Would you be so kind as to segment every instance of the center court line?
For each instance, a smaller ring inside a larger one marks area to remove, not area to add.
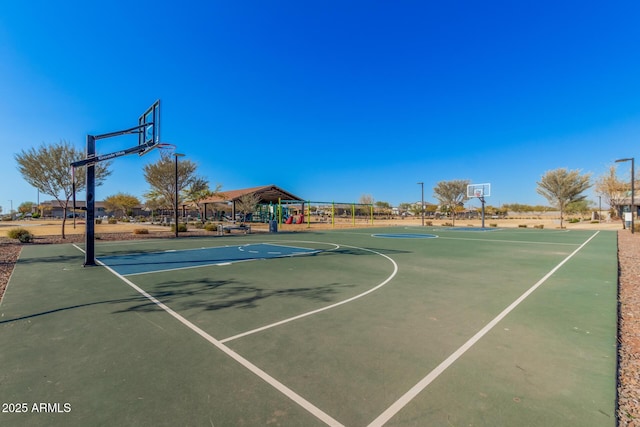
[[[367,427],[378,427],[382,426],[400,411],[431,383],[437,378],[476,343],[531,294],[594,238],[599,232],[595,233],[542,278],[505,309],[459,348],[402,396],[373,421]]]
[[[276,389],[320,420],[326,424],[333,427],[344,427],[342,424],[293,391],[258,367],[207,333],[203,330],[186,319],[160,301],[108,266],[98,260],[95,261],[101,265],[132,288],[172,316],[194,332],[206,340],[247,369]],[[81,248],[74,244],[73,246],[82,252],[84,252]]]

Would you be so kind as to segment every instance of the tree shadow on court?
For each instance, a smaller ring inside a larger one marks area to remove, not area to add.
[[[131,297],[90,302],[82,304],[76,304],[35,313],[4,320],[0,320],[0,325],[13,322],[30,319],[53,314],[95,306],[106,304],[118,304],[136,302],[141,302],[150,301],[142,295],[135,295]]]
[[[85,257],[81,254],[78,255],[58,255],[39,257],[20,257],[17,262],[20,265],[24,265],[46,263],[44,264],[53,263],[64,263],[62,264],[73,263],[81,268]]]
[[[359,248],[341,247],[335,250],[323,251],[319,253],[323,255],[327,254],[340,255],[346,255],[369,256],[377,256],[379,252],[379,254],[391,255],[396,254],[403,254],[412,253],[412,251],[405,250],[401,250],[385,248]]]
[[[172,281],[157,284],[152,291],[148,291],[153,297],[177,310],[199,309],[206,311],[212,311],[232,308],[249,309],[258,307],[260,302],[268,299],[279,298],[300,298],[325,303],[333,302],[342,294],[341,290],[355,286],[349,284],[331,283],[314,286],[292,287],[277,289],[262,287],[233,280],[224,281],[205,279],[197,281],[188,283]],[[162,309],[149,299],[141,303],[116,312],[143,311],[157,311]]]

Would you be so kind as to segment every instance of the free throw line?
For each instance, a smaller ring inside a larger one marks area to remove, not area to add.
[[[459,358],[465,353],[476,343],[530,295],[594,238],[599,232],[595,233],[542,278],[505,309],[459,348],[402,396],[380,415],[375,420],[370,423],[368,427],[378,427],[382,426],[394,416],[410,402],[433,381],[437,378]]]

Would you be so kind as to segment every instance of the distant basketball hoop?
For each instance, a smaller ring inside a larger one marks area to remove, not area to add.
[[[487,183],[481,184],[469,184],[467,187],[467,198],[477,198],[481,201],[482,209],[482,229],[485,225],[485,197],[489,197],[491,193],[491,184]]]
[[[481,184],[469,184],[467,187],[467,198],[480,198],[489,197],[491,192],[491,184],[487,183]]]

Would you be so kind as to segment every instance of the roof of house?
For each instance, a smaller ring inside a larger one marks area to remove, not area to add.
[[[264,186],[254,187],[236,190],[223,191],[216,195],[208,198],[201,201],[201,203],[214,203],[235,201],[248,194],[256,194],[260,199],[260,203],[276,203],[280,200],[288,200],[302,201],[304,200],[272,184]]]

